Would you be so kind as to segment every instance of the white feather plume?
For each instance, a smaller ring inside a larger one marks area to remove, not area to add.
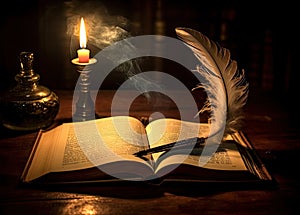
[[[190,47],[195,55],[199,60],[199,65],[196,69],[204,79],[204,83],[200,83],[193,89],[204,88],[208,96],[209,100],[205,103],[203,107],[199,112],[199,114],[205,111],[210,111],[210,120],[213,130],[210,134],[223,130],[224,131],[224,135],[231,134],[241,129],[243,120],[244,119],[243,108],[247,101],[249,88],[249,85],[245,78],[245,71],[243,70],[239,71],[237,67],[237,62],[231,59],[230,51],[211,40],[208,37],[197,31],[189,28],[179,27],[175,29],[178,37],[189,47]]]

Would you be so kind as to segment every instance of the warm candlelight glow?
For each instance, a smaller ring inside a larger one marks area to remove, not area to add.
[[[89,56],[90,52],[87,48],[86,50],[87,39],[85,26],[83,17],[82,19],[81,17],[80,32],[80,47],[82,48],[77,51],[79,60],[79,63],[88,63],[89,61]]]
[[[85,25],[83,17],[81,18],[80,29],[80,47],[84,49],[85,47],[86,49],[87,38],[86,34]]]

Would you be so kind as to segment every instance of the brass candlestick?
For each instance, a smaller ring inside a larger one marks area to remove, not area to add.
[[[91,97],[90,92],[90,74],[92,70],[93,65],[98,61],[94,58],[90,58],[88,63],[79,63],[79,60],[80,59],[76,58],[72,60],[72,62],[76,67],[77,71],[80,73],[79,82],[79,96],[76,105],[76,110],[74,114],[73,115],[73,121],[86,121],[91,120],[96,118],[95,110],[95,106],[94,102]]]

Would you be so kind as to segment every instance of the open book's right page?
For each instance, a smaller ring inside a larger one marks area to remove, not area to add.
[[[204,165],[200,165],[199,158],[200,158],[203,147],[199,147],[192,149],[191,148],[185,149],[173,149],[166,152],[153,153],[153,158],[156,163],[156,173],[162,177],[171,172],[176,168],[178,173],[178,168],[179,166],[185,176],[189,173],[188,169],[192,171],[191,175],[197,175],[198,170],[199,171],[203,172],[207,170],[221,170],[214,173],[219,173],[223,171],[247,171],[247,168],[239,151],[236,144],[234,142],[229,136],[227,141],[222,142],[214,153],[205,156],[209,156],[208,162]],[[163,119],[159,120],[156,120],[150,123],[146,128],[150,145],[150,147],[154,147],[186,139],[198,137],[204,137],[208,136],[210,127],[209,124],[203,123],[199,124],[199,123],[183,121],[175,119]]]

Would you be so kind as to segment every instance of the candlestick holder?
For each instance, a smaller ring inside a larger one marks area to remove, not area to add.
[[[86,121],[91,120],[96,118],[95,110],[95,106],[94,102],[91,97],[90,92],[90,73],[91,73],[93,69],[92,70],[93,65],[98,61],[94,58],[90,58],[88,63],[79,63],[79,60],[80,59],[76,58],[72,60],[72,63],[76,66],[76,70],[80,73],[79,82],[79,96],[76,105],[76,110],[74,114],[73,115],[73,121]]]

